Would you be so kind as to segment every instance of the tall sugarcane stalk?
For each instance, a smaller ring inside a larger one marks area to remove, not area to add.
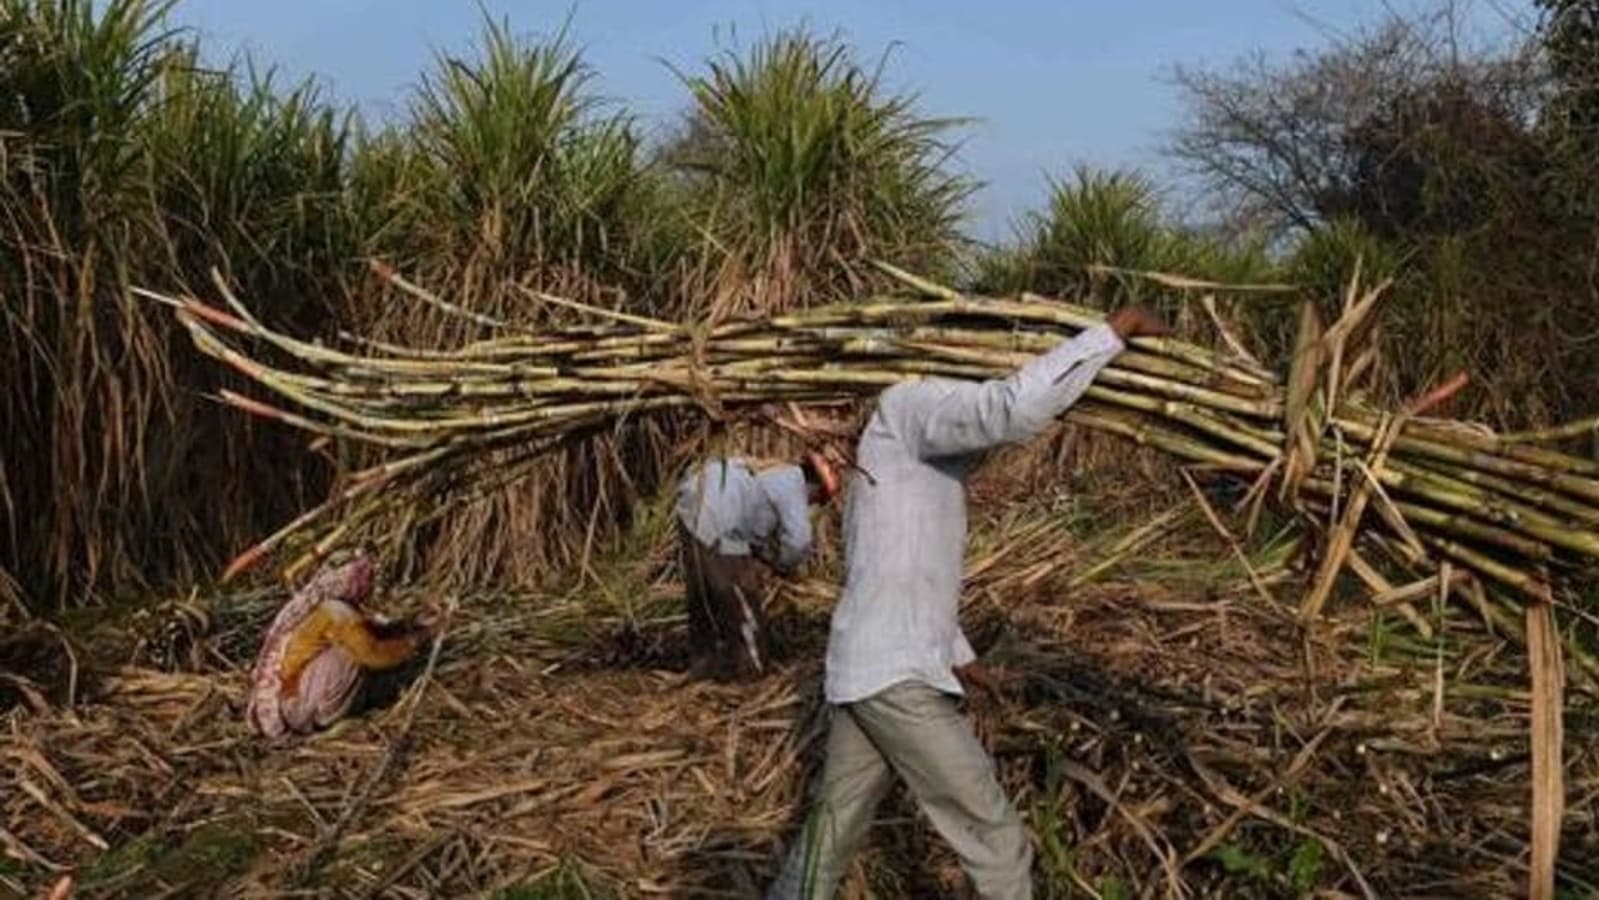
[[[471,479],[496,479],[610,420],[698,408],[718,418],[775,401],[826,402],[869,396],[901,381],[932,377],[978,379],[1003,377],[1028,359],[1104,320],[1091,309],[1028,294],[1012,299],[969,297],[889,268],[921,296],[884,295],[767,318],[704,324],[671,323],[537,294],[537,299],[591,315],[594,323],[533,334],[482,321],[388,272],[399,287],[447,312],[508,333],[453,349],[414,349],[366,339],[350,340],[355,349],[330,347],[270,331],[219,281],[225,308],[144,292],[174,307],[198,349],[246,375],[279,399],[274,405],[226,392],[221,399],[239,408],[321,436],[383,447],[397,456],[266,540],[229,569],[231,575],[295,540],[327,535],[354,519],[367,520],[388,492],[456,491]],[[1525,594],[1548,590],[1540,571],[1599,559],[1599,464],[1476,428],[1409,417],[1394,430],[1371,472],[1362,461],[1384,429],[1383,413],[1351,400],[1343,345],[1376,305],[1376,291],[1352,299],[1344,320],[1302,331],[1299,351],[1286,381],[1236,349],[1214,350],[1171,338],[1138,338],[1102,372],[1068,419],[1243,478],[1280,477],[1285,498],[1304,491],[1333,516],[1368,477],[1373,511],[1356,519],[1361,527],[1422,536],[1412,553],[1429,548],[1487,579]]]

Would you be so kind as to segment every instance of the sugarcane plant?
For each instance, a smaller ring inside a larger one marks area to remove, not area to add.
[[[451,349],[401,347],[346,334],[345,349],[299,339],[265,327],[219,277],[214,280],[223,305],[143,291],[173,308],[199,350],[241,372],[277,398],[272,403],[224,390],[219,399],[246,412],[327,438],[386,448],[386,461],[348,476],[332,496],[240,555],[224,573],[230,579],[273,554],[294,551],[283,572],[292,578],[393,510],[426,508],[428,517],[516,480],[543,453],[629,419],[672,411],[696,411],[724,421],[776,403],[829,403],[872,395],[901,380],[934,377],[981,380],[1003,375],[1032,356],[1103,320],[1095,310],[1025,292],[1013,298],[969,296],[883,264],[905,291],[769,317],[680,324],[597,307],[529,290],[528,300],[585,314],[585,324],[533,333],[462,308],[376,263],[377,273],[420,302],[471,320],[495,336]],[[1442,560],[1504,596],[1546,602],[1551,580],[1599,558],[1599,464],[1538,445],[1566,428],[1510,436],[1424,414],[1466,383],[1463,375],[1397,411],[1375,408],[1358,389],[1374,368],[1374,342],[1361,343],[1388,285],[1361,286],[1356,273],[1337,320],[1326,325],[1306,301],[1292,363],[1283,377],[1258,361],[1215,318],[1218,350],[1173,338],[1136,338],[1067,414],[1068,421],[1162,450],[1189,464],[1248,481],[1245,509],[1274,499],[1311,518],[1325,539],[1303,613],[1319,613],[1338,574],[1349,567],[1379,593],[1387,589],[1363,553],[1384,552],[1392,563],[1433,579]]]

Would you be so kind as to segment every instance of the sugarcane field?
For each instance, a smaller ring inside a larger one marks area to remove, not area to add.
[[[0,898],[1096,898],[1599,898],[1599,0],[1066,4],[657,4],[586,0],[559,9],[500,0],[245,4],[208,0],[0,0]]]

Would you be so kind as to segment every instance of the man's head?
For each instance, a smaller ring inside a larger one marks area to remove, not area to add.
[[[821,452],[807,452],[801,461],[800,466],[807,485],[810,502],[824,505],[830,502],[840,492],[841,484],[837,470]]]

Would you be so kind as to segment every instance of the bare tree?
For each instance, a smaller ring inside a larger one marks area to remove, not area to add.
[[[1333,217],[1396,209],[1406,201],[1393,192],[1419,191],[1421,172],[1402,173],[1423,163],[1421,156],[1465,158],[1456,150],[1485,145],[1480,139],[1490,131],[1503,138],[1529,127],[1545,88],[1542,68],[1530,47],[1495,53],[1465,51],[1454,6],[1447,6],[1428,16],[1411,19],[1392,18],[1316,53],[1301,52],[1279,64],[1259,54],[1225,71],[1180,67],[1174,76],[1189,113],[1167,150],[1232,219],[1278,231],[1311,228]],[[1440,139],[1449,137],[1457,146],[1445,152]]]

